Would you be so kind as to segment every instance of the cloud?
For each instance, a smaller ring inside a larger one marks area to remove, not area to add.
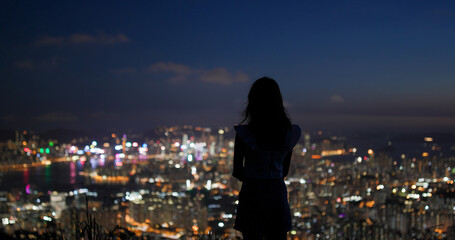
[[[186,80],[188,76],[194,73],[194,70],[187,66],[182,64],[178,64],[171,62],[159,62],[152,64],[144,70],[148,71],[146,72],[159,73],[167,73],[173,75],[167,80],[174,83],[182,82]]]
[[[15,66],[19,68],[26,69],[30,69],[28,70],[35,68],[35,64],[36,65],[32,60],[23,60],[25,61],[20,61],[15,63]]]
[[[333,95],[332,95],[330,99],[330,102],[333,103],[342,103],[344,102],[344,98],[341,96],[337,94]]]
[[[61,58],[56,56],[52,57],[53,58],[42,60],[29,60],[31,59],[15,62],[14,65],[18,68],[30,70],[35,69],[48,69],[54,67],[56,67],[58,63],[63,59]]]
[[[145,69],[146,72],[157,73],[165,73],[173,75],[167,80],[174,83],[178,82],[182,82],[186,80],[191,77],[203,82],[224,85],[228,85],[234,83],[241,82],[245,82],[249,81],[249,76],[241,71],[237,71],[236,73],[230,73],[227,69],[223,68],[215,68],[207,70],[195,69],[192,68],[183,64],[178,64],[171,62],[159,62],[151,65]]]
[[[206,82],[224,85],[228,85],[237,82],[247,82],[249,79],[248,75],[244,73],[239,71],[234,74],[229,73],[225,68],[217,68],[203,72],[199,75],[199,79],[204,82]]]
[[[62,44],[70,45],[93,44],[98,44],[111,45],[115,44],[126,43],[131,40],[125,35],[120,33],[116,35],[110,35],[103,32],[98,32],[97,34],[77,33],[65,37],[61,36],[44,36],[38,39],[34,43],[34,45],[39,46],[47,46],[64,45]]]
[[[78,117],[74,115],[69,113],[51,112],[35,117],[36,122],[37,121],[46,122],[73,122],[78,120]]]
[[[59,45],[63,43],[65,39],[62,37],[45,36],[38,39],[33,43],[38,46],[55,45]]]
[[[128,37],[123,34],[111,35],[106,34],[101,32],[95,35],[85,34],[74,34],[69,37],[69,42],[72,44],[80,44],[91,43],[106,44],[110,44],[125,43],[130,41]]]
[[[159,62],[153,64],[146,68],[146,71],[155,72],[166,72],[175,74],[180,75],[188,75],[194,72],[193,71],[190,67],[182,64],[178,64],[171,62]]]

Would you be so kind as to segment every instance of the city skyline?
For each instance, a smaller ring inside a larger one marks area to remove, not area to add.
[[[204,126],[231,126],[241,121],[241,115],[251,83],[259,77],[268,76],[276,79],[280,85],[291,119],[305,129],[420,131],[455,131],[455,98],[452,94],[455,56],[454,40],[455,4],[450,2],[415,1],[411,3],[350,1],[341,3],[306,2],[293,4],[252,3],[234,2],[141,2],[133,4],[116,1],[109,4],[54,2],[48,5],[40,3],[20,1],[6,1],[2,3],[0,21],[4,27],[0,29],[0,73],[3,91],[0,99],[5,102],[0,119],[0,129],[39,129],[63,128],[144,131],[159,125],[190,124]]]

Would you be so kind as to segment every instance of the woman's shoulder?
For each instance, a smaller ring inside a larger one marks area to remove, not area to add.
[[[295,146],[300,138],[301,134],[301,128],[297,125],[293,124],[290,129],[289,137],[289,141],[288,142],[291,149]]]
[[[291,126],[291,130],[297,132],[301,132],[301,130],[300,126],[296,125],[297,124],[292,124]]]
[[[292,123],[291,128],[290,130],[292,135],[294,135],[299,138],[301,134],[301,130],[300,126],[296,125],[297,124],[293,124]]]

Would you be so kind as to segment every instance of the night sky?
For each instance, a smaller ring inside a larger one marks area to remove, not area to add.
[[[0,69],[2,109],[0,113],[0,129],[34,129],[41,130],[54,128],[120,130],[144,131],[159,125],[190,124],[201,126],[231,126],[239,122],[249,88],[256,78],[267,76],[277,79],[292,121],[309,130],[322,129],[340,130],[455,131],[455,1],[298,1],[270,4],[263,1],[87,1],[43,1],[7,0],[0,3]]]

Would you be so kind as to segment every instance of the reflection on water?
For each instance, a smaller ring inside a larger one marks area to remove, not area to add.
[[[76,183],[76,163],[74,162],[70,162],[70,184],[72,185]]]
[[[73,189],[77,186],[82,186],[84,178],[78,174],[83,170],[84,162],[78,161],[71,161],[69,162],[55,162],[50,165],[39,166],[27,168],[20,171],[4,171],[2,172],[0,184],[0,191],[9,191],[12,189],[18,189],[24,191],[27,185],[30,185],[30,191],[46,191],[50,190],[65,191]]]
[[[100,158],[81,158],[82,160],[77,161],[57,162],[53,162],[49,165],[40,165],[36,167],[23,168],[22,170],[13,171],[13,170],[0,172],[0,191],[10,191],[14,189],[22,191],[26,191],[26,187],[30,192],[40,191],[38,192],[59,191],[68,191],[83,187],[91,186],[96,187],[91,184],[109,183],[110,187],[115,187],[115,185],[123,185],[130,179],[126,177],[115,176],[115,180],[109,181],[109,178],[105,176],[101,181],[98,181],[88,178],[88,173],[96,169],[104,169],[107,160]],[[118,168],[123,165],[122,159],[118,159],[112,163]],[[135,166],[130,174],[134,174],[136,170]],[[97,187],[104,187],[100,185]]]
[[[46,165],[45,168],[45,179],[46,185],[49,185],[51,182],[51,168],[50,166],[52,165]]]
[[[23,172],[23,183],[24,185],[28,185],[29,183],[29,169],[25,169]]]
[[[95,169],[99,167],[104,167],[105,161],[105,159],[101,158],[95,159],[97,158],[90,158],[90,164],[92,169]]]

